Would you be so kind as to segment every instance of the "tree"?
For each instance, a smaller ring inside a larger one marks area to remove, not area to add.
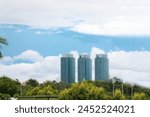
[[[59,99],[70,100],[91,100],[102,99],[106,99],[107,95],[106,97],[106,93],[105,91],[101,86],[100,88],[94,85],[94,84],[87,81],[84,81],[80,83],[74,83],[70,88],[66,89],[60,93]]]
[[[0,37],[0,49],[2,48],[2,45],[7,45],[8,44],[5,38]],[[0,52],[0,58],[2,58],[2,54],[1,49]]]
[[[12,97],[8,94],[1,94],[0,92],[0,99],[3,100],[8,100]]]
[[[69,84],[67,84],[63,82],[51,82],[51,85],[53,89],[61,91],[61,90],[65,90],[64,89],[69,87]]]
[[[49,86],[46,86],[39,91],[39,95],[54,95],[54,89],[50,86],[52,85],[47,85]]]
[[[27,94],[31,96],[42,95],[55,95],[56,91],[50,86],[52,85],[46,85],[44,86],[38,86],[32,89],[32,90]]]
[[[134,93],[133,98],[133,100],[145,100],[146,98],[146,97],[145,93]]]
[[[39,95],[39,91],[41,90],[40,87],[35,87],[35,88],[31,90],[28,94],[28,95],[32,96]]]
[[[123,96],[122,94],[120,90],[121,89],[116,89],[114,95],[114,99],[117,100],[124,100],[125,98],[124,94]]]
[[[37,87],[39,84],[39,82],[35,79],[28,79],[30,80],[26,81],[25,85],[29,85],[33,87]]]
[[[0,78],[0,93],[2,94],[6,94],[7,95],[8,94],[12,97],[16,94],[20,92],[20,83],[17,81],[5,76],[1,77]]]

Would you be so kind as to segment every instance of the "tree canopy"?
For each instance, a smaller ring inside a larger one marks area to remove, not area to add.
[[[30,79],[26,81],[25,84],[28,85],[33,86],[31,87],[36,87],[40,84],[39,83],[36,79]]]
[[[101,87],[99,88],[95,85],[92,83],[86,81],[82,81],[84,82],[72,84],[72,86],[70,88],[66,89],[60,93],[60,95],[59,99],[63,99],[76,100],[91,100],[106,99],[108,98],[104,89],[104,88]]]
[[[0,94],[6,94],[11,96],[12,97],[16,94],[20,92],[20,82],[17,81],[19,80],[14,80],[8,77],[4,76],[2,77],[0,77]]]
[[[127,83],[123,83],[119,80],[114,83],[114,95],[113,92],[113,84],[111,80],[105,81],[85,81],[78,83],[66,84],[63,82],[49,81],[45,81],[41,83],[40,83],[35,79],[30,79],[24,82],[26,83],[22,84],[21,84],[19,80],[15,80],[5,76],[1,77],[0,78],[0,99],[8,99],[11,97],[16,97],[19,99],[23,99],[20,97],[27,97],[46,96],[59,97],[56,99],[69,100],[117,100],[131,100],[129,99],[137,100],[141,100],[150,99],[150,89],[136,85],[132,86],[131,84]],[[122,90],[122,85],[123,87],[123,93]]]

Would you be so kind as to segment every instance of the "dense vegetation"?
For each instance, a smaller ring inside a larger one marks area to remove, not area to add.
[[[46,81],[42,83],[40,83],[36,80],[34,79],[30,79],[23,83],[22,83],[18,80],[14,80],[5,76],[1,77],[0,78],[0,99],[9,99],[12,97],[19,99],[23,99],[23,97],[42,96],[55,96],[58,98],[56,99],[69,100],[124,100],[128,99],[141,100],[147,99],[150,100],[150,89],[140,86],[136,85],[132,86],[131,84],[126,83],[122,83],[119,79],[115,78],[116,80],[117,81],[113,85],[112,80],[104,81],[84,81],[79,83],[67,84],[66,84],[62,82],[50,81]],[[113,88],[114,86],[114,91],[113,93]]]

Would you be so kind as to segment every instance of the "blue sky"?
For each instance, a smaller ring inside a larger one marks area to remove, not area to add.
[[[69,52],[73,50],[76,50],[82,53],[86,52],[89,53],[92,47],[97,47],[102,49],[106,51],[106,52],[111,51],[119,50],[132,51],[140,51],[145,50],[149,51],[150,49],[150,45],[149,47],[150,41],[150,37],[148,36],[108,36],[89,34],[85,34],[73,31],[68,27],[64,28],[59,28],[39,29],[35,29],[29,26],[25,25],[5,24],[1,24],[0,27],[0,34],[8,40],[9,46],[4,46],[3,51],[4,55],[8,56],[12,56],[17,55],[24,51],[29,49],[38,51],[40,53],[44,56],[52,55],[56,55]]]
[[[117,76],[117,77],[121,78],[126,82],[135,83],[149,87],[150,85],[150,22],[150,0],[77,0],[37,0],[15,0],[12,1],[8,0],[0,0],[0,36],[5,37],[10,45],[6,46],[3,46],[2,51],[5,57],[0,62],[0,76],[6,75],[15,79],[19,79],[23,82],[29,78],[34,78],[40,81],[49,80],[56,80],[60,81],[60,58],[62,53],[72,53],[77,60],[80,53],[90,53],[93,62],[96,54],[107,53],[109,58],[110,78]],[[94,62],[92,72],[94,73]]]

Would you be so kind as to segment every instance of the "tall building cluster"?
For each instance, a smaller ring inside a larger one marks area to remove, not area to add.
[[[75,66],[75,59],[72,54],[64,54],[61,58],[61,81],[67,83],[71,83],[75,82],[75,75],[76,71]],[[90,57],[90,55],[86,54],[81,54],[78,59],[77,69],[78,77],[77,75],[78,81],[79,82],[80,82],[84,80],[92,80],[92,61]],[[95,80],[107,80],[109,77],[109,61],[106,54],[97,54],[95,60]]]

